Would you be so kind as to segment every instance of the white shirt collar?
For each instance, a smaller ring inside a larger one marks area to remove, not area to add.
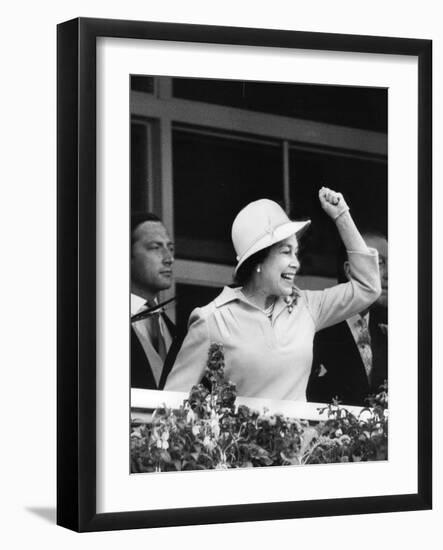
[[[348,324],[351,328],[355,327],[360,320],[360,319],[364,319],[369,327],[369,311],[363,316],[362,317],[359,313],[351,317],[346,320]]]
[[[131,293],[131,316],[139,312],[140,311],[145,308],[145,305],[147,300],[146,299],[135,294]],[[156,299],[153,300],[157,303]]]

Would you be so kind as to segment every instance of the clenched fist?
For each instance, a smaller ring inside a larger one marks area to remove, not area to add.
[[[346,203],[344,199],[342,194],[325,187],[322,187],[319,191],[319,199],[322,207],[327,214],[335,221],[340,215],[349,210],[349,208]]]

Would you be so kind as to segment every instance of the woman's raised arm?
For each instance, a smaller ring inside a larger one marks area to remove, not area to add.
[[[334,221],[346,250],[354,252],[368,252],[368,249],[349,212],[349,208],[345,201],[342,194],[325,187],[322,187],[319,191],[319,199],[323,209]]]

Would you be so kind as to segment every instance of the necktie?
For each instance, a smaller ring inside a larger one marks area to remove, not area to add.
[[[163,334],[162,329],[161,311],[154,311],[147,317],[148,329],[151,339],[152,344],[154,348],[163,361],[166,357],[166,346]],[[149,308],[155,307],[155,302],[148,301],[150,302],[146,302],[146,306]]]
[[[367,321],[364,317],[360,317],[356,324],[358,331],[358,336],[357,343],[359,350],[360,354],[362,358],[365,369],[369,382],[371,378],[372,364],[372,355],[371,340]]]

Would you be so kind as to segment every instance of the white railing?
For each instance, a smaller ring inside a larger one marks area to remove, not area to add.
[[[254,410],[262,413],[266,410],[267,415],[281,414],[287,417],[313,421],[323,421],[328,419],[328,411],[320,413],[320,409],[324,409],[327,405],[323,403],[284,401],[268,399],[255,398],[237,397],[236,402],[237,405],[245,405]],[[166,406],[170,408],[178,408],[189,395],[184,392],[172,392],[151,390],[135,389],[131,389],[131,421],[150,422],[152,411],[156,408]],[[357,417],[358,417],[362,411],[362,407],[343,405],[339,406],[345,408]]]

